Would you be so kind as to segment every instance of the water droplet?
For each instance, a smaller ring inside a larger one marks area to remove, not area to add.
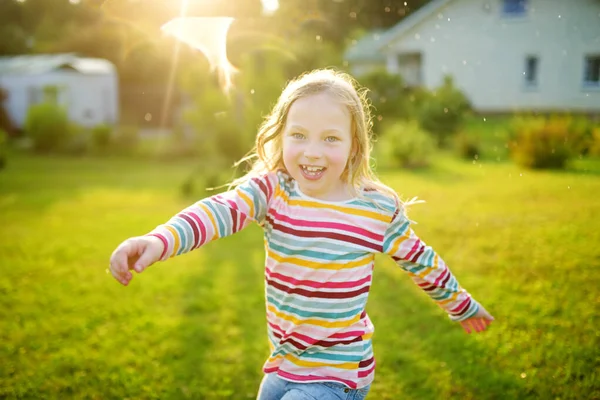
[[[444,108],[444,113],[448,113],[448,108]]]
[[[464,60],[462,61],[463,65],[466,65],[468,63],[466,62],[468,61]]]
[[[437,17],[439,18],[437,19],[442,19],[443,18],[443,14],[439,13],[438,13]]]
[[[152,118],[152,114],[150,113],[146,113],[144,119],[149,122],[149,120],[150,122]]]
[[[384,11],[385,9],[385,12],[390,12],[391,11],[390,7],[385,7]]]
[[[415,39],[418,40],[420,39],[420,33],[419,35],[418,33],[414,35]]]
[[[431,37],[430,40],[431,42],[435,42],[435,38],[433,37]]]
[[[317,35],[316,38],[317,41],[320,41],[321,40],[321,36],[319,35]]]
[[[561,15],[558,15],[558,18],[561,19]]]
[[[524,372],[520,374],[521,378],[524,378],[522,379],[526,378],[527,374]]]
[[[251,94],[254,94],[255,92],[254,88],[253,90],[252,88],[250,91]]]
[[[567,186],[568,189],[570,189],[570,186]]]
[[[518,175],[521,177],[524,175],[521,173]]]
[[[450,22],[450,18],[446,19],[449,21],[447,22]]]
[[[350,12],[349,16],[351,16],[349,17],[355,19],[357,15],[356,12]]]
[[[485,117],[483,117],[483,121],[486,122],[487,121]]]
[[[407,7],[407,2],[406,1],[403,3],[405,7],[406,5]]]

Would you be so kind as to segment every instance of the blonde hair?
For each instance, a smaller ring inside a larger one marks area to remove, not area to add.
[[[341,177],[349,184],[356,194],[360,195],[362,189],[368,189],[377,190],[393,197],[399,206],[403,205],[395,192],[377,178],[371,166],[370,159],[372,148],[372,118],[367,97],[368,90],[360,86],[356,80],[348,74],[330,69],[319,69],[304,74],[289,82],[269,115],[265,118],[258,131],[254,147],[249,154],[236,163],[236,165],[253,160],[250,171],[244,176],[233,181],[230,186],[236,186],[246,181],[252,177],[279,170],[285,170],[283,159],[282,134],[290,108],[295,101],[301,98],[325,92],[332,95],[348,108],[351,116],[351,131],[353,143],[353,151],[349,157],[347,166]]]

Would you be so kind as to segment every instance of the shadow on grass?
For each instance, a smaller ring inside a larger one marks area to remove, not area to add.
[[[443,319],[434,303],[426,297],[416,298],[411,292],[399,297],[399,276],[409,281],[409,277],[392,273],[391,267],[380,267],[375,271],[374,288],[368,311],[376,326],[376,332],[374,338],[376,357],[381,372],[375,382],[372,392],[375,399],[394,399],[398,398],[415,399],[471,399],[540,398],[535,393],[531,393],[517,377],[508,373],[505,366],[498,362],[494,348],[486,347],[477,341],[474,336],[464,334],[459,326],[453,326]],[[401,383],[397,390],[402,393],[390,393],[388,387],[395,385],[398,379]]]
[[[181,324],[173,340],[179,343],[177,353],[184,356],[173,363],[174,387],[168,398],[235,399],[255,399],[262,375],[262,365],[268,355],[264,299],[264,258],[262,232],[256,227],[250,227],[245,231],[237,234],[235,238],[226,238],[197,250],[205,253],[204,273],[189,276],[186,287],[181,290],[185,299]]]

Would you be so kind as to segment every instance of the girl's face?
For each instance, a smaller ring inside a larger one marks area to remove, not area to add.
[[[321,93],[297,99],[292,105],[289,110],[283,132],[283,162],[288,172],[297,182],[302,192],[309,196],[323,200],[336,201],[344,200],[349,198],[349,185],[341,179],[352,149],[351,117],[347,108],[328,93]]]

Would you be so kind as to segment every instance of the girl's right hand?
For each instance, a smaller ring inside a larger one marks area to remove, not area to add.
[[[148,267],[159,260],[164,249],[164,245],[162,241],[156,237],[150,236],[143,236],[130,238],[126,240],[118,246],[112,254],[110,260],[110,271],[114,278],[126,287],[133,277],[130,270],[134,270],[139,274]]]

